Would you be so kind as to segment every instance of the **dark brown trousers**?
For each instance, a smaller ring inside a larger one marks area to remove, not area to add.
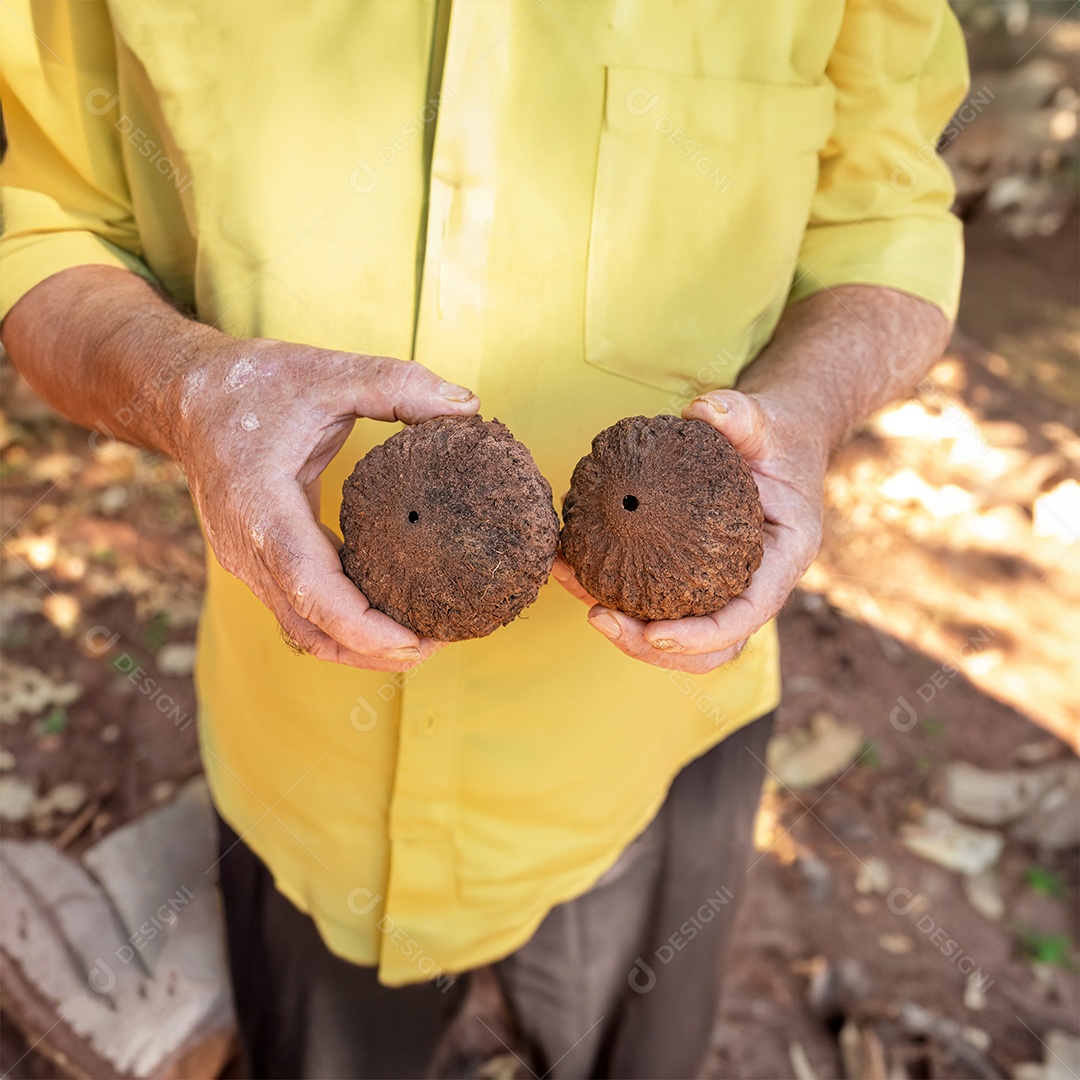
[[[657,816],[590,892],[553,909],[527,944],[494,967],[530,1052],[535,1076],[549,1078],[632,1077],[691,1078],[699,1073],[707,1053],[718,1007],[722,970],[745,877],[767,739],[774,720],[770,713],[736,733],[681,770]],[[276,890],[268,870],[221,821],[221,872],[236,1009],[251,1075],[261,1078],[356,1078],[423,1077],[440,1038],[461,1007],[468,977],[457,979],[448,991],[432,983],[396,988],[380,986],[372,969],[352,965],[328,952],[312,923]]]

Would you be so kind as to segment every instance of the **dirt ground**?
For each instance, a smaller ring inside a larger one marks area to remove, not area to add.
[[[1046,1032],[1080,1030],[1080,983],[1077,978],[1080,869],[1077,849],[1051,850],[1009,839],[993,872],[1005,909],[1000,919],[976,912],[958,875],[912,853],[895,839],[902,823],[941,803],[944,771],[956,760],[990,768],[1070,757],[1079,736],[1080,530],[1070,485],[1080,479],[1080,233],[1073,194],[1064,224],[1050,235],[1015,235],[1016,208],[992,213],[985,190],[962,203],[967,221],[968,265],[958,333],[950,352],[911,398],[879,413],[838,455],[829,485],[824,549],[780,618],[786,691],[778,728],[790,732],[821,712],[860,729],[865,742],[858,762],[837,780],[794,792],[769,783],[758,825],[756,862],[732,890],[742,905],[708,1077],[844,1076],[840,1045],[879,1040],[895,1076],[1012,1076],[1019,1062],[1043,1060]],[[4,360],[0,474],[3,483],[0,630],[5,668],[4,776],[24,779],[39,796],[65,782],[81,789],[71,808],[3,821],[3,837],[42,836],[74,852],[172,794],[199,769],[189,662],[203,581],[202,542],[181,474],[169,463],[120,445],[105,446],[50,413],[19,381]],[[492,981],[481,978],[442,1068],[444,1076],[528,1076],[489,1029],[517,1048]],[[976,71],[972,87],[999,84],[1050,18],[1005,44],[988,32],[985,72]],[[1008,95],[999,91],[984,113],[950,150],[961,164],[969,152],[978,167],[980,138],[1000,149]],[[0,1029],[0,1072],[7,1077],[56,1075],[6,1023]],[[1064,63],[1074,93],[1080,38],[1069,21],[1051,29],[1026,58]],[[124,676],[135,663],[153,675],[177,706],[166,714]],[[991,981],[978,995],[934,929],[941,928]],[[898,887],[924,899],[912,912],[895,912],[887,897]],[[900,699],[916,704],[917,718],[908,731],[889,720]],[[958,671],[926,699],[919,695],[946,661]],[[1075,141],[1065,140],[1064,181],[1075,186]]]

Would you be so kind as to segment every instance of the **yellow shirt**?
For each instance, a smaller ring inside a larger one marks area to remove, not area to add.
[[[75,264],[114,264],[154,278],[202,319],[238,336],[266,336],[415,359],[480,394],[485,415],[508,423],[560,495],[595,432],[627,414],[674,412],[701,388],[729,385],[768,339],[786,304],[823,287],[861,281],[899,288],[955,312],[962,240],[935,140],[967,87],[963,39],[943,0],[779,0],[765,2],[626,0],[461,0],[437,15],[432,2],[4,1],[3,102],[11,143],[4,170],[3,311],[48,275]],[[205,766],[221,813],[271,868],[281,891],[314,918],[331,949],[397,985],[485,963],[523,944],[551,906],[586,891],[653,816],[679,767],[779,701],[776,629],[764,627],[736,663],[703,677],[668,672],[630,661],[586,625],[584,608],[552,582],[517,622],[483,640],[452,645],[407,677],[367,673],[290,654],[261,603],[211,558],[197,669]],[[324,520],[336,524],[342,482],[356,460],[393,429],[363,420],[323,478]]]

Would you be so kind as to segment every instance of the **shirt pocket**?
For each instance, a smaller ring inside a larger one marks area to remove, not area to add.
[[[738,373],[772,335],[792,281],[817,182],[818,155],[832,128],[835,92],[831,82],[805,87],[663,73],[645,69],[608,67],[594,191],[586,279],[584,350],[588,364],[674,394],[689,396],[711,387],[732,385]]]

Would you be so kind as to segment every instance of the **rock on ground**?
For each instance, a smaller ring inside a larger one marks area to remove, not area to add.
[[[173,802],[106,836],[78,861],[42,841],[7,840],[0,843],[6,898],[0,909],[0,953],[4,1006],[39,1049],[74,1075],[140,1077],[215,1077],[234,1051],[234,1026],[223,942],[222,919],[216,889],[214,828],[204,780],[191,781]]]

